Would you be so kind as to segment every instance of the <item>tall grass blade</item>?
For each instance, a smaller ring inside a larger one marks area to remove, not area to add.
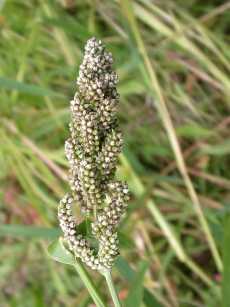
[[[140,307],[142,303],[143,295],[143,283],[145,274],[148,267],[148,262],[143,262],[140,264],[140,268],[139,270],[136,274],[135,279],[134,277],[133,282],[129,291],[128,296],[125,302],[125,306],[127,307],[131,307],[135,306],[136,307]]]
[[[51,90],[41,87],[37,85],[29,84],[22,82],[6,78],[2,77],[0,77],[0,88],[6,89],[9,90],[14,90],[19,92],[28,94],[36,96],[50,96],[63,97],[63,95],[57,93]]]
[[[136,22],[132,6],[129,0],[121,1],[121,5],[126,16],[136,41],[136,43],[142,58],[147,72],[149,76],[149,80],[151,87],[152,91],[152,95],[157,97],[158,101],[157,105],[158,111],[163,123],[169,138],[177,163],[179,169],[184,180],[189,195],[193,203],[194,210],[198,217],[203,230],[205,234],[216,265],[219,271],[222,271],[223,269],[222,261],[220,256],[214,239],[211,232],[207,221],[202,210],[197,194],[194,188],[191,180],[188,174],[184,160],[178,140],[176,134],[166,103],[165,99],[156,74],[149,57],[143,40]]]
[[[54,239],[58,237],[61,233],[60,229],[58,228],[50,228],[34,226],[26,225],[6,224],[4,225],[0,225],[0,237],[4,237],[8,236],[12,237],[40,239]]]
[[[132,285],[133,281],[134,280],[137,273],[133,271],[133,270],[129,265],[126,260],[122,257],[119,257],[116,261],[115,265],[117,269],[124,278]],[[146,288],[144,288],[143,299],[144,302],[147,307],[163,307],[156,297],[155,297],[153,293],[152,293]]]

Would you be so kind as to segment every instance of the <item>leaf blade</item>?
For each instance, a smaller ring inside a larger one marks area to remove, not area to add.
[[[126,261],[123,257],[118,257],[115,263],[115,265],[117,269],[120,273],[127,281],[131,283],[133,280],[135,276],[135,272],[133,270]],[[143,299],[144,302],[147,307],[162,307],[162,303],[161,305],[158,300],[155,298],[154,294],[150,292],[147,288],[144,288]]]
[[[26,225],[6,224],[4,225],[0,225],[0,237],[7,236],[28,238],[45,239],[54,239],[58,237],[61,233],[60,229],[56,228],[41,227]]]
[[[128,307],[137,306],[135,307],[140,307],[142,302],[144,289],[143,286],[143,282],[146,271],[148,267],[148,262],[145,261],[140,264],[140,268],[138,272],[137,272],[132,284],[131,288],[130,288],[128,296],[125,302],[125,306]]]
[[[64,239],[60,238],[59,239],[53,242],[49,245],[47,250],[50,257],[56,261],[65,264],[72,265],[74,266],[76,261],[74,256],[64,247],[63,240]]]
[[[24,83],[25,82],[20,82],[16,80],[0,77],[0,87],[2,87],[8,90],[16,90],[16,91],[24,93],[29,94],[36,96],[63,96],[51,90],[37,85]]]

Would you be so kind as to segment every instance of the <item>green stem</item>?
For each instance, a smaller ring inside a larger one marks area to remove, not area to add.
[[[97,290],[88,273],[82,264],[76,262],[74,265],[75,269],[76,269],[81,279],[88,291],[97,307],[106,307],[106,305]]]
[[[112,278],[111,274],[109,270],[106,271],[102,273],[105,277],[110,293],[115,307],[121,307],[121,303],[120,302],[117,294],[115,288]]]

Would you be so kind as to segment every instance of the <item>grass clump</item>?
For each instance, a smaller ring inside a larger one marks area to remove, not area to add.
[[[73,266],[63,266],[50,260],[46,253],[47,241],[61,235],[57,220],[57,204],[69,188],[67,175],[69,164],[64,155],[63,144],[68,137],[69,107],[66,102],[73,96],[75,74],[82,60],[85,42],[92,36],[100,37],[116,58],[115,67],[120,80],[117,89],[120,94],[120,103],[116,113],[124,139],[123,153],[119,156],[115,180],[128,181],[131,197],[126,215],[119,225],[120,250],[121,254],[114,263],[113,277],[122,303],[141,302],[147,306],[214,306],[229,305],[227,285],[229,273],[228,211],[230,181],[229,168],[229,61],[228,34],[229,4],[216,1],[147,1],[143,0],[127,1],[64,1],[54,2],[50,1],[28,2],[15,0],[4,2],[1,6],[0,22],[1,26],[0,55],[1,119],[0,132],[1,138],[0,155],[1,179],[0,230],[1,239],[0,300],[2,306],[90,306],[92,300]],[[97,293],[95,300],[110,303],[111,299],[104,287],[99,273],[89,270]],[[95,216],[93,208],[86,208],[86,213],[92,223]],[[77,226],[83,235],[87,235],[87,225]],[[95,211],[99,215],[104,205],[98,205]],[[140,261],[144,258],[147,266]]]

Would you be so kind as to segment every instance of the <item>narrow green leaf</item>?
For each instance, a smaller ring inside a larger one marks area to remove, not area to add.
[[[194,123],[189,123],[191,124],[182,125],[176,129],[176,133],[177,132],[179,136],[194,140],[198,139],[199,140],[203,138],[207,138],[207,137],[215,135],[214,131],[207,128],[205,128],[199,125]]]
[[[225,219],[224,226],[224,236],[223,253],[223,257],[224,267],[222,283],[222,307],[229,307],[230,297],[230,215],[227,215]]]
[[[124,278],[128,280],[128,282],[132,282],[133,278],[134,280],[135,273],[123,257],[121,257],[121,256],[117,258],[115,263],[116,267],[121,274],[122,274]]]
[[[202,147],[202,152],[206,153],[207,154],[213,155],[220,156],[226,155],[230,153],[230,141],[228,138],[227,140],[220,144],[214,145],[207,145]]]
[[[38,86],[39,85],[28,84],[14,80],[2,77],[0,77],[0,88],[4,88],[10,90],[15,90],[19,92],[25,93],[37,96],[63,96],[51,90]]]
[[[118,257],[115,264],[116,267],[120,273],[128,282],[133,283],[133,281],[135,278],[135,273],[131,267],[129,265],[124,258],[120,257]],[[146,307],[162,307],[162,306],[154,296],[148,289],[144,288],[143,298],[144,304],[145,302]]]
[[[135,306],[136,307],[140,307],[142,302],[143,296],[143,282],[145,274],[146,271],[148,267],[148,263],[146,261],[141,263],[139,272],[137,272],[135,277],[133,281],[127,298],[125,304],[126,307],[131,307]]]
[[[59,238],[59,239],[50,244],[48,248],[48,252],[51,257],[52,258],[56,261],[66,264],[74,266],[76,262],[75,258],[64,246],[62,238]]]
[[[179,258],[181,262],[184,262],[186,258],[186,255],[183,248],[179,238],[178,239],[173,228],[172,227],[164,217],[161,212],[156,205],[152,200],[148,200],[147,205],[148,208],[150,212],[157,222],[163,231],[168,240],[176,254],[177,254],[178,260]]]
[[[60,229],[56,228],[49,228],[32,226],[22,225],[9,224],[5,225],[0,225],[0,237],[4,236],[23,237],[32,238],[53,239],[58,237],[61,233]]]

